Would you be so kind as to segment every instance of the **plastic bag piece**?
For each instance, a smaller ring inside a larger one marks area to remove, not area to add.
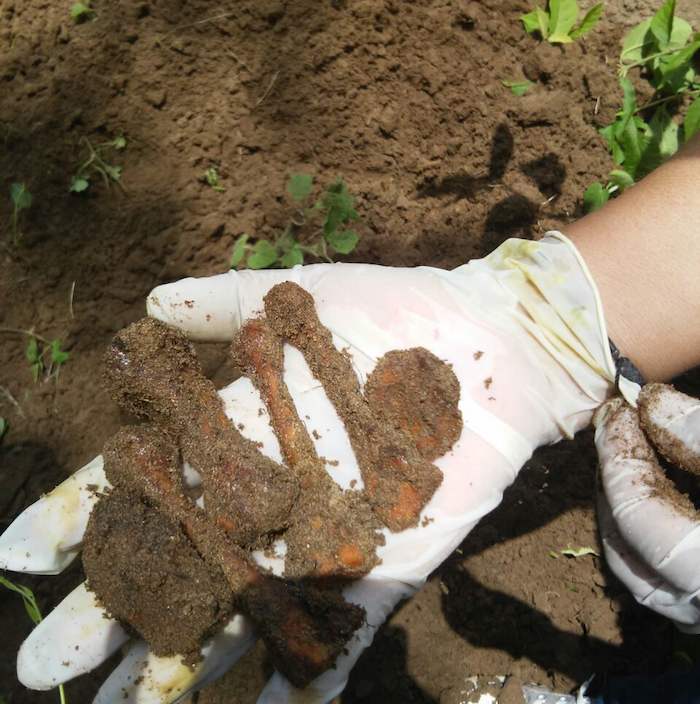
[[[591,700],[585,695],[587,687],[592,678],[583,684],[576,696],[564,694],[554,693],[544,688],[540,687],[525,685],[523,687],[523,693],[525,704],[592,704]]]

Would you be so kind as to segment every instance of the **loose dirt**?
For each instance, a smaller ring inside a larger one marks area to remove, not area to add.
[[[143,316],[145,295],[160,282],[223,271],[234,239],[243,232],[270,236],[290,214],[280,197],[290,171],[314,172],[323,182],[341,174],[358,197],[362,239],[352,259],[390,265],[454,267],[483,254],[511,235],[536,237],[549,227],[563,227],[580,212],[580,196],[591,181],[604,178],[611,164],[596,129],[610,120],[620,100],[614,61],[624,29],[656,9],[654,0],[607,1],[605,19],[584,42],[558,49],[525,37],[517,17],[531,4],[522,0],[493,3],[464,0],[373,1],[248,0],[227,4],[209,0],[97,3],[97,21],[74,26],[64,5],[1,0],[0,172],[3,176],[2,223],[10,219],[8,184],[25,181],[35,199],[22,224],[23,245],[16,249],[0,247],[0,327],[34,328],[49,338],[62,337],[71,355],[56,384],[33,384],[24,353],[26,338],[2,333],[0,348],[1,383],[18,405],[0,390],[0,414],[12,424],[0,449],[0,531],[28,504],[92,457],[123,421],[98,382],[103,352],[115,332]],[[667,669],[675,649],[671,624],[638,605],[598,558],[554,559],[548,554],[570,545],[596,545],[593,509],[595,458],[588,433],[572,441],[539,450],[497,510],[483,520],[416,598],[396,611],[353,672],[343,702],[456,703],[468,676],[506,674],[567,690],[595,670],[627,673]],[[97,143],[124,132],[128,146],[117,158],[126,193],[98,186],[83,199],[66,191],[81,154],[78,142],[85,134]],[[31,626],[15,595],[0,591],[0,621],[3,625],[0,691],[12,704],[52,704],[57,695],[27,691],[15,681],[15,653]],[[259,648],[199,697],[200,704],[252,703],[271,667]],[[61,576],[16,578],[33,588],[45,614],[84,578],[78,564]],[[201,346],[204,371],[220,386],[232,379],[226,346]],[[67,685],[68,702],[89,702],[115,660]],[[515,98],[499,82],[525,77],[537,83],[527,96]],[[216,193],[198,179],[210,165],[218,166],[225,193]],[[700,8],[690,0],[679,0],[679,13],[700,28]],[[700,374],[679,381],[686,392],[700,396]]]

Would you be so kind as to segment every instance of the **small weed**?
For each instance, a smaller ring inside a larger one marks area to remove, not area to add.
[[[210,186],[214,190],[218,192],[224,192],[225,190],[223,186],[221,186],[219,178],[218,170],[214,166],[210,166],[205,172],[202,178],[202,180]]]
[[[615,165],[605,184],[596,181],[584,193],[584,206],[587,211],[595,210],[603,205],[612,196],[624,191],[678,151],[679,147],[700,130],[700,82],[693,63],[694,56],[700,49],[700,33],[694,33],[690,23],[675,15],[676,0],[667,0],[656,14],[637,25],[624,37],[619,62],[620,83],[623,95],[622,108],[618,111],[614,122],[599,131],[607,143]],[[638,104],[637,91],[628,74],[634,69],[639,69],[640,76],[648,82],[654,91],[651,99],[642,105]]]
[[[84,0],[84,2],[77,2],[72,5],[70,9],[70,17],[77,25],[95,17],[95,12],[91,5],[90,0]]]
[[[534,84],[534,83],[528,80],[514,81],[502,80],[501,82],[503,86],[510,89],[513,94],[519,97],[523,96]]]
[[[21,597],[25,609],[32,622],[36,625],[42,621],[42,615],[33,592],[30,588],[13,582],[0,575],[0,585],[17,594]],[[60,704],[66,704],[66,699],[63,685],[58,685]]]
[[[69,359],[69,353],[61,349],[61,342],[58,338],[50,341],[43,338],[38,339],[33,333],[30,333],[30,337],[25,350],[25,355],[31,369],[33,379],[36,384],[39,378],[43,374],[45,382],[54,376],[57,380],[62,365]]]
[[[284,229],[274,240],[259,239],[253,244],[249,244],[249,236],[245,234],[239,237],[234,244],[230,262],[231,269],[246,266],[252,269],[275,268],[288,268],[304,263],[305,255],[331,262],[333,254],[348,254],[354,250],[359,239],[358,233],[346,226],[352,221],[357,221],[359,217],[354,205],[355,200],[344,181],[340,178],[326,187],[317,200],[311,203],[310,197],[313,189],[313,176],[305,174],[292,174],[287,183],[287,192],[296,206],[294,213]]]
[[[114,139],[94,146],[86,136],[80,140],[87,152],[87,157],[79,166],[71,181],[69,191],[75,193],[81,193],[87,190],[91,184],[91,177],[100,176],[108,188],[113,182],[121,187],[122,167],[112,164],[107,161],[108,156],[114,152],[125,149],[127,142],[123,136],[119,136]]]
[[[539,33],[541,37],[551,43],[570,43],[581,37],[592,30],[601,18],[604,8],[603,3],[595,4],[584,16],[577,25],[580,12],[576,0],[549,0],[546,10],[538,7],[521,17],[525,30],[530,34]]]
[[[33,199],[31,194],[24,183],[12,183],[10,187],[10,195],[13,206],[11,221],[12,239],[14,245],[17,245],[21,237],[21,232],[19,226],[20,219],[22,211],[29,209],[31,207]]]

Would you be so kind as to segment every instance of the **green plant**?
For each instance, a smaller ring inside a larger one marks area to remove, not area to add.
[[[123,136],[119,136],[114,139],[94,146],[86,136],[80,139],[87,152],[87,158],[81,162],[71,180],[69,192],[82,193],[89,188],[93,176],[100,176],[108,188],[111,183],[115,183],[121,187],[121,181],[122,167],[110,163],[106,160],[111,153],[125,149],[127,142]]]
[[[700,130],[700,82],[693,64],[694,55],[700,50],[700,33],[694,33],[690,23],[675,15],[676,0],[667,0],[654,16],[645,20],[631,30],[623,39],[619,65],[620,81],[623,97],[621,109],[617,113],[614,122],[599,131],[607,143],[615,165],[605,184],[596,181],[584,193],[584,207],[589,211],[601,207],[610,197],[623,191],[645,176],[676,152],[680,146]],[[629,75],[632,69],[638,69],[640,77],[647,82],[653,91],[650,99],[640,105],[636,89]]]
[[[28,587],[15,583],[0,575],[0,585],[17,594],[21,597],[25,609],[32,622],[36,625],[40,623],[43,617],[39,608],[33,591]],[[66,704],[66,699],[63,685],[58,685],[60,704]]]
[[[249,243],[249,236],[245,234],[239,237],[234,244],[230,262],[231,269],[243,266],[254,269],[271,268],[289,268],[303,263],[306,255],[331,262],[333,254],[348,254],[354,250],[359,239],[358,233],[347,227],[350,222],[357,221],[359,217],[354,205],[355,200],[342,179],[338,179],[326,187],[312,204],[313,176],[305,174],[292,174],[287,183],[287,191],[296,208],[283,231],[273,240],[259,239],[253,244]]]
[[[94,17],[95,13],[91,6],[90,0],[84,0],[84,2],[75,2],[70,9],[70,16],[76,24],[78,24]]]
[[[11,221],[12,236],[13,244],[17,244],[21,238],[21,233],[19,229],[19,224],[21,213],[31,207],[33,198],[31,194],[24,183],[12,183],[10,186],[10,195],[13,206]]]
[[[604,7],[603,3],[599,3],[590,8],[577,25],[580,12],[576,0],[549,0],[546,10],[537,6],[530,12],[521,17],[525,30],[532,35],[537,32],[546,40],[551,43],[571,43],[593,29],[602,16]]]
[[[25,350],[25,356],[29,363],[34,381],[37,382],[41,374],[44,373],[44,381],[54,377],[57,379],[62,365],[69,359],[69,353],[61,349],[61,342],[58,338],[49,341],[44,338],[38,337],[33,333],[31,333]]]
[[[0,441],[2,440],[9,429],[9,424],[4,417],[0,417]]]
[[[510,89],[513,94],[519,97],[523,96],[534,84],[534,83],[526,79],[521,81],[514,81],[502,80],[501,82],[503,86]]]
[[[221,186],[219,178],[218,170],[214,166],[210,166],[205,172],[203,176],[203,180],[214,190],[218,192],[224,192],[225,190],[223,186]]]

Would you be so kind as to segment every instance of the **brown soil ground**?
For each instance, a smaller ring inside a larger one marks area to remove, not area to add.
[[[143,315],[145,294],[159,282],[224,270],[234,238],[244,232],[267,236],[289,215],[282,195],[287,174],[303,169],[326,181],[341,174],[358,197],[363,239],[352,259],[385,264],[455,266],[494,247],[508,235],[536,236],[577,216],[584,187],[607,172],[610,163],[595,128],[611,118],[618,100],[614,60],[622,31],[658,4],[649,0],[609,0],[605,20],[586,41],[560,50],[525,37],[517,18],[528,3],[454,0],[241,0],[235,3],[163,0],[94,1],[97,19],[76,27],[68,17],[68,4],[0,0],[1,222],[10,219],[9,183],[25,181],[35,198],[22,223],[22,246],[0,246],[0,326],[29,329],[64,340],[71,355],[57,383],[32,383],[23,337],[0,332],[0,414],[12,423],[0,452],[0,531],[24,507],[94,455],[122,421],[98,381],[102,355],[113,333]],[[624,672],[665,669],[671,661],[673,632],[668,623],[638,606],[597,558],[553,559],[548,552],[572,545],[596,545],[593,505],[595,456],[587,434],[537,453],[497,511],[486,518],[415,599],[397,610],[355,670],[343,702],[457,702],[469,674],[508,674],[567,689],[596,669]],[[84,135],[96,142],[124,133],[129,146],[113,160],[123,167],[124,192],[97,184],[85,197],[71,197],[67,187],[82,155],[79,141]],[[0,692],[11,704],[55,702],[57,694],[28,692],[15,682],[14,654],[31,627],[15,595],[1,592],[0,619],[3,626]],[[223,680],[198,697],[201,704],[250,703],[269,668],[257,650]],[[61,577],[19,579],[34,588],[45,613],[82,578],[78,564]],[[87,703],[112,663],[67,686],[68,701]],[[205,367],[219,385],[231,379],[226,346],[207,346]],[[526,76],[538,83],[528,95],[516,99],[499,81]],[[199,180],[208,166],[217,165],[225,192],[217,193]],[[700,9],[690,0],[683,0],[679,12],[700,27]],[[698,395],[700,378],[689,376],[680,388]]]

